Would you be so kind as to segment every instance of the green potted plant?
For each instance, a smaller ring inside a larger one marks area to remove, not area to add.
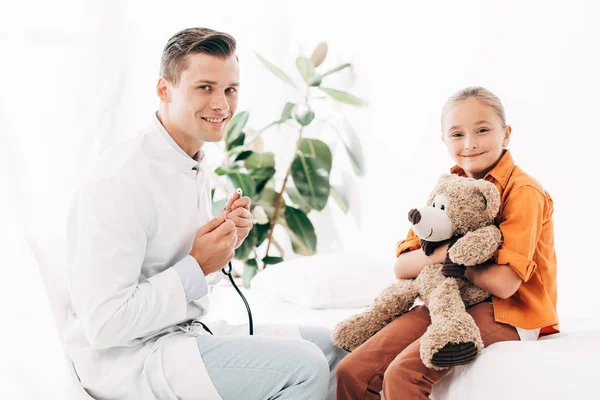
[[[274,75],[301,93],[302,102],[286,102],[279,118],[262,129],[255,131],[245,128],[250,114],[246,111],[240,112],[233,117],[227,128],[225,138],[225,155],[223,163],[215,169],[219,184],[224,188],[228,179],[234,187],[242,188],[244,194],[252,199],[251,211],[256,222],[248,237],[235,253],[235,258],[244,264],[243,278],[244,286],[248,287],[253,276],[259,271],[284,259],[283,249],[273,236],[276,225],[282,226],[290,238],[293,251],[301,255],[311,255],[316,252],[317,238],[314,227],[309,218],[309,213],[322,211],[332,196],[344,212],[348,213],[348,201],[340,190],[330,184],[330,176],[333,165],[332,153],[328,145],[322,140],[306,137],[316,116],[312,105],[314,101],[330,101],[359,106],[365,105],[364,101],[346,92],[327,87],[327,78],[347,68],[351,68],[351,63],[345,63],[322,73],[318,69],[326,58],[328,47],[323,41],[315,49],[310,58],[299,56],[296,60],[297,69],[302,78],[303,84],[299,85],[282,70],[257,53],[258,58]],[[266,130],[279,125],[284,125],[297,135],[295,154],[286,166],[286,172],[281,182],[276,182],[275,153],[264,151],[261,136]],[[340,137],[346,149],[355,174],[362,177],[364,171],[363,158],[357,137],[345,135],[330,125]],[[227,199],[215,199],[215,190],[213,190],[213,212],[217,214]]]

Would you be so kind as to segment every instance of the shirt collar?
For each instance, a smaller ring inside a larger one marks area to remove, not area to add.
[[[506,149],[498,162],[493,169],[489,171],[483,179],[488,180],[488,177],[492,177],[494,179],[500,184],[503,189],[505,188],[512,173],[515,165],[510,151]],[[463,169],[457,165],[456,165],[450,169],[451,174],[456,174],[460,176],[466,176],[466,175]]]
[[[172,149],[176,150],[179,155],[183,157],[182,161],[191,169],[195,170],[199,169],[201,163],[205,158],[205,152],[201,149],[195,154],[193,158],[188,155],[175,141],[172,137],[166,130],[160,121],[157,116],[158,112],[155,112],[153,118],[154,122],[162,136],[167,142],[171,147]]]

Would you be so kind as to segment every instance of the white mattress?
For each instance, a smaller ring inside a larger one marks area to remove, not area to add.
[[[600,369],[597,365],[600,359],[600,320],[572,321],[562,319],[564,329],[561,333],[547,337],[535,342],[508,342],[495,344],[484,350],[483,354],[470,365],[456,368],[434,388],[433,399],[448,400],[545,399],[600,399],[600,395],[594,384],[600,381]],[[270,295],[251,290],[243,290],[251,306],[255,325],[266,323],[315,324],[333,328],[337,322],[360,311],[362,309],[337,309],[313,310],[283,302]],[[212,320],[226,320],[233,324],[247,324],[247,316],[244,304],[228,282],[224,281],[215,287],[212,293],[211,311],[204,321],[208,323]]]

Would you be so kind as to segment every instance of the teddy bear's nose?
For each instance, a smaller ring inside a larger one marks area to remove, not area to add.
[[[411,224],[414,225],[418,224],[419,223],[421,219],[421,215],[419,211],[416,209],[411,209],[408,214],[408,218]]]

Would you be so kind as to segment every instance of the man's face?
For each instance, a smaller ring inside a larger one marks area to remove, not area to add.
[[[239,80],[239,69],[238,62],[235,56],[224,58],[201,53],[187,55],[185,61],[187,66],[181,73],[177,86],[167,83],[168,100],[167,111],[171,122],[180,133],[189,138],[203,142],[217,142],[223,139],[225,128],[236,111],[238,98]]]

